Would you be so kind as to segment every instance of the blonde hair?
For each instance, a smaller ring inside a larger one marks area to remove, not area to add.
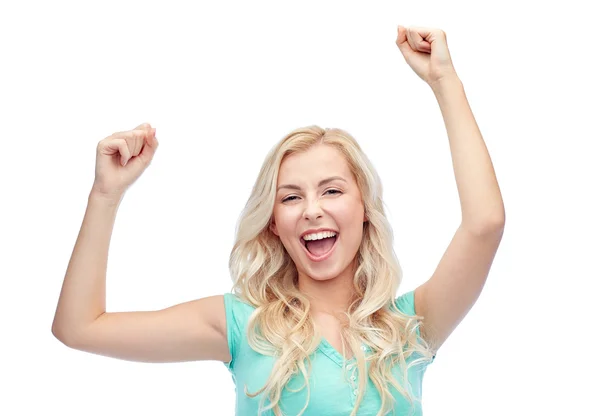
[[[416,331],[423,317],[405,315],[396,307],[395,300],[402,277],[402,272],[393,249],[393,233],[384,212],[381,181],[373,166],[352,136],[341,129],[332,128],[324,129],[314,125],[294,130],[284,137],[267,155],[237,226],[236,239],[230,257],[229,265],[234,284],[233,291],[238,297],[256,308],[249,319],[247,331],[248,343],[256,352],[276,357],[272,371],[264,386],[255,393],[245,392],[251,398],[263,393],[259,411],[273,410],[276,415],[281,415],[279,403],[282,391],[294,374],[302,374],[307,390],[307,400],[301,414],[306,410],[310,399],[309,377],[311,364],[310,357],[320,343],[310,311],[310,301],[298,289],[296,267],[279,239],[269,229],[274,207],[279,167],[284,157],[297,152],[302,152],[317,144],[333,146],[345,157],[357,183],[363,199],[367,220],[364,225],[363,236],[357,255],[357,265],[353,280],[354,288],[358,296],[345,314],[348,321],[342,324],[342,338],[355,356],[358,366],[359,383],[357,401],[351,416],[356,415],[367,385],[367,371],[381,398],[380,416],[391,410],[394,400],[387,386],[392,386],[412,404],[414,396],[393,377],[391,369],[398,365],[402,371],[404,385],[408,384],[408,368],[433,358],[433,352]],[[408,363],[407,359],[413,352],[422,357]],[[372,353],[367,357],[361,345],[369,347]],[[271,402],[267,407],[263,406],[266,398]]]

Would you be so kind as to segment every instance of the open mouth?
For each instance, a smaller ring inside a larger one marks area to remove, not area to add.
[[[301,239],[301,241],[304,246],[307,256],[313,261],[322,261],[329,257],[333,252],[337,242],[339,236],[336,232],[334,236],[328,237],[312,240],[307,240]]]

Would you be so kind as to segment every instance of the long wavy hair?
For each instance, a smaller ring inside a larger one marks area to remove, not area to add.
[[[357,254],[353,285],[358,296],[345,313],[346,318],[342,324],[341,332],[345,357],[345,346],[349,347],[357,361],[359,385],[356,404],[351,415],[356,415],[367,384],[367,376],[371,379],[381,397],[381,407],[377,416],[385,414],[392,409],[394,399],[388,388],[392,386],[412,404],[415,398],[408,388],[408,368],[423,362],[432,360],[433,352],[428,345],[416,332],[422,321],[422,317],[405,315],[397,308],[395,301],[402,278],[402,271],[393,249],[393,232],[384,212],[381,179],[355,139],[344,130],[333,128],[324,129],[314,125],[294,130],[277,143],[266,157],[246,205],[238,221],[235,242],[230,257],[229,265],[233,282],[233,293],[256,308],[249,319],[247,333],[249,345],[259,353],[276,357],[272,371],[264,386],[256,392],[250,393],[245,385],[245,393],[251,398],[263,393],[260,403],[260,412],[271,409],[278,416],[282,415],[279,403],[282,391],[294,374],[302,374],[307,391],[307,400],[301,414],[306,410],[310,399],[309,377],[311,365],[310,356],[320,343],[308,298],[299,290],[297,269],[280,240],[270,229],[275,201],[279,168],[285,156],[304,151],[317,144],[329,145],[339,150],[346,160],[361,192],[367,220],[364,224],[363,237]],[[394,366],[399,366],[402,374],[402,384],[391,374]],[[368,346],[371,352],[368,357],[360,346]],[[407,360],[414,352],[421,358]],[[263,405],[268,397],[270,405]]]

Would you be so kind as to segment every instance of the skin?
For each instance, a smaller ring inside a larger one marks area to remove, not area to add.
[[[280,167],[271,230],[279,238],[298,269],[300,290],[310,298],[313,311],[318,312],[333,313],[345,310],[353,296],[352,280],[356,264],[356,257],[363,234],[363,223],[366,219],[361,193],[344,156],[333,146],[318,144],[304,152],[292,154],[284,159]],[[314,262],[307,255],[300,237],[307,229],[329,228],[338,232],[337,242],[332,255],[324,261]],[[341,177],[323,184],[319,187],[319,182],[332,177]],[[293,189],[287,185],[295,186],[300,189]]]

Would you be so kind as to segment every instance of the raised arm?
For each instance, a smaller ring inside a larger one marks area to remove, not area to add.
[[[462,221],[433,274],[428,280],[415,290],[415,302],[417,313],[424,317],[424,333],[435,347],[439,348],[464,318],[480,296],[503,236],[505,218],[503,202],[490,157],[469,106],[461,82],[456,78],[436,86],[435,93],[442,111],[449,137],[454,168],[462,210]]]
[[[504,232],[505,216],[504,204],[490,156],[467,100],[462,84],[454,69],[446,41],[446,34],[439,29],[421,28],[406,28],[399,26],[397,44],[408,64],[432,89],[439,104],[448,135],[452,159],[462,212],[462,222],[432,276],[415,290],[415,308],[417,314],[424,317],[423,335],[435,351],[439,348],[464,318],[480,296]]]
[[[214,296],[183,303],[159,311],[106,313],[106,275],[109,245],[117,212],[126,188],[137,178],[149,163],[157,144],[149,125],[143,125],[130,132],[117,133],[99,143],[96,171],[96,180],[88,198],[88,204],[80,231],[67,269],[52,326],[52,334],[67,346],[92,353],[132,361],[157,362],[171,362],[197,360],[216,360],[228,362],[230,358],[226,334],[225,311],[223,296]],[[110,154],[110,146],[118,146],[118,153]],[[123,161],[128,161],[127,166],[122,166]],[[151,147],[144,149],[144,142]]]

